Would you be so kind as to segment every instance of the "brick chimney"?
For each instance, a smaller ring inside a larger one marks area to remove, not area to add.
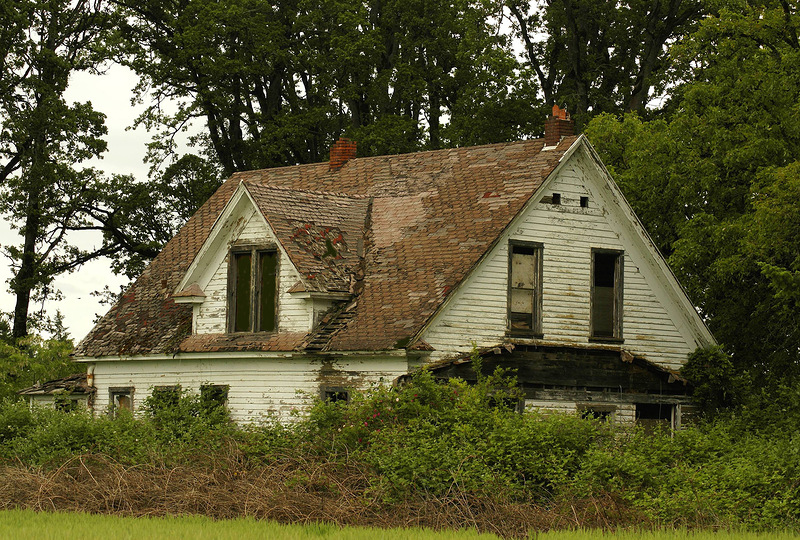
[[[562,137],[574,135],[574,121],[570,119],[569,113],[565,109],[561,109],[558,105],[554,105],[552,111],[552,115],[545,120],[545,127],[544,142],[545,146],[554,146],[558,144]]]
[[[333,145],[330,150],[330,170],[341,168],[347,161],[356,157],[357,142],[346,138],[340,137]]]

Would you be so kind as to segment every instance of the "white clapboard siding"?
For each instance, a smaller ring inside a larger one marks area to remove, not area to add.
[[[288,293],[288,289],[301,279],[299,274],[286,253],[278,243],[274,234],[260,214],[250,206],[244,216],[234,215],[230,219],[246,219],[246,224],[231,241],[248,241],[279,246],[278,309],[278,331],[303,332],[310,330],[312,323],[312,305],[308,299],[299,298]],[[226,255],[214,272],[205,290],[206,298],[199,308],[195,326],[197,334],[222,333],[227,332],[227,297],[229,257]]]
[[[228,385],[228,408],[233,419],[240,423],[256,422],[271,417],[287,420],[291,419],[293,414],[305,410],[314,397],[318,397],[322,387],[329,386],[364,389],[379,383],[391,384],[398,376],[408,372],[405,357],[378,357],[342,358],[326,363],[324,376],[319,358],[285,356],[276,358],[243,358],[219,357],[200,360],[188,359],[133,360],[97,362],[94,369],[96,393],[94,412],[101,415],[110,405],[110,388],[134,387],[134,407],[136,411],[151,393],[153,387],[180,385],[182,390],[198,394],[200,386],[205,384]]]
[[[479,347],[491,347],[503,342],[506,333],[507,315],[508,246],[509,239],[542,243],[543,271],[542,326],[545,342],[578,345],[589,345],[591,248],[624,250],[623,348],[667,367],[677,369],[686,361],[687,354],[701,344],[684,328],[683,333],[671,317],[680,306],[672,302],[666,307],[654,290],[664,290],[664,275],[655,273],[645,259],[651,255],[633,237],[630,230],[615,230],[608,213],[620,211],[615,207],[608,207],[602,201],[602,181],[584,173],[587,164],[575,155],[559,172],[542,195],[561,194],[561,205],[535,202],[512,224],[494,248],[469,275],[423,332],[422,339],[434,348],[431,359],[436,360],[469,350],[473,342]],[[588,208],[579,207],[581,196],[589,198]],[[616,217],[616,222],[629,220],[625,215]]]

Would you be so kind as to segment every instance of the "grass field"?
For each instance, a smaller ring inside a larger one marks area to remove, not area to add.
[[[434,531],[418,529],[395,529],[387,530],[352,527],[342,528],[328,524],[288,525],[246,519],[219,521],[197,516],[170,518],[130,518],[100,515],[43,513],[19,510],[0,511],[0,539],[29,540],[106,540],[110,538],[117,540],[142,540],[166,538],[172,540],[242,540],[259,539],[282,540],[369,540],[373,539],[400,540],[491,540],[499,537],[468,530],[454,531]],[[785,540],[800,538],[800,535],[786,532],[756,533],[669,531],[651,532],[626,532],[574,531],[564,532],[535,533],[530,536],[538,540],[584,540],[600,538],[606,540]]]

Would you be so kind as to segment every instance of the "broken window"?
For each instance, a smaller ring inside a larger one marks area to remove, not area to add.
[[[133,399],[134,387],[122,387],[120,388],[109,388],[110,402],[110,412],[112,416],[116,416],[117,412],[121,410],[133,411]]]
[[[540,336],[542,332],[541,310],[542,294],[542,248],[541,244],[513,242],[509,247],[509,272],[508,315],[509,333],[530,336]]]
[[[636,421],[637,425],[642,426],[647,433],[653,433],[659,430],[675,428],[676,422],[676,407],[672,404],[650,403],[637,403],[635,406]]]
[[[277,312],[277,268],[278,260],[277,251],[252,248],[238,248],[231,252],[229,276],[229,331],[234,332],[263,332],[276,330]]]
[[[621,340],[622,336],[623,263],[623,252],[616,251],[592,249],[591,284],[591,338]]]
[[[206,384],[200,386],[200,401],[202,409],[207,413],[217,411],[224,408],[227,404],[229,387],[228,385],[220,385]]]

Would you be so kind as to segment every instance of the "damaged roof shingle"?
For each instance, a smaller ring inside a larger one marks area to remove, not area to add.
[[[390,156],[352,159],[336,170],[323,163],[235,173],[198,211],[76,349],[77,356],[126,355],[185,351],[220,350],[220,339],[191,335],[191,306],[175,304],[171,295],[209,234],[214,223],[239,183],[243,182],[304,280],[292,290],[354,293],[343,321],[328,321],[322,336],[316,332],[295,341],[268,333],[237,344],[235,350],[292,350],[304,343],[317,350],[388,350],[409,342],[490,247],[553,170],[577,137],[565,137],[555,149],[544,151],[542,139]]]

